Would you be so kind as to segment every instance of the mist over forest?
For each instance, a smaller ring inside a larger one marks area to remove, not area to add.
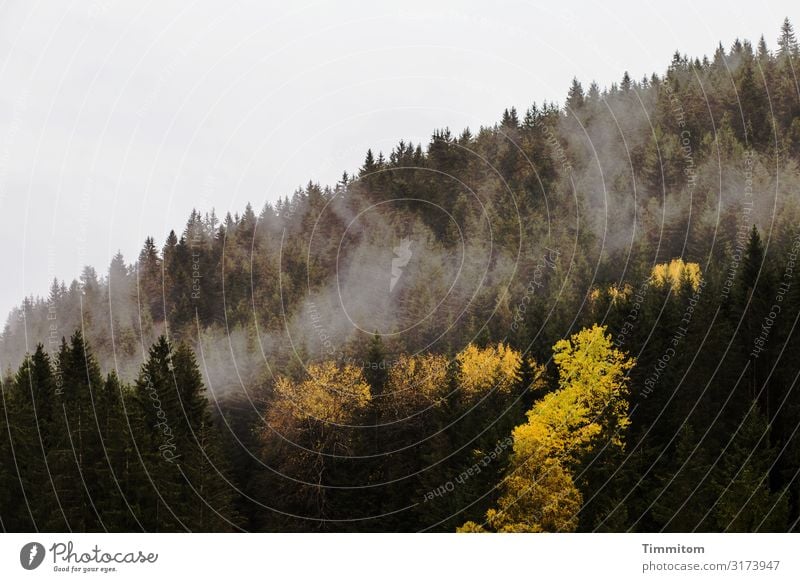
[[[800,363],[795,356],[800,345],[800,281],[796,276],[800,236],[800,49],[788,18],[776,42],[737,40],[702,57],[675,53],[665,71],[634,79],[628,72],[607,88],[576,77],[561,103],[510,104],[493,126],[435,129],[426,144],[400,140],[391,151],[368,151],[358,171],[329,186],[312,183],[273,204],[249,205],[232,216],[197,207],[183,226],[147,237],[137,258],[116,255],[109,266],[88,266],[71,282],[54,280],[48,297],[26,297],[8,316],[0,340],[3,398],[0,425],[0,527],[14,531],[796,531],[800,522]]]

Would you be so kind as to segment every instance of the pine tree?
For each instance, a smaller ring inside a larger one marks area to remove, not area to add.
[[[98,461],[103,455],[98,432],[94,404],[102,389],[103,383],[99,367],[80,331],[75,331],[68,344],[63,341],[58,355],[56,376],[60,385],[54,404],[54,428],[52,436],[52,445],[48,454],[48,463],[54,479],[57,501],[61,511],[56,513],[56,508],[50,508],[51,521],[48,527],[57,530],[69,529],[73,531],[100,531],[104,529],[103,521],[95,502],[99,492],[96,471]]]
[[[48,424],[37,416],[37,404],[44,404],[41,395],[49,390],[50,371],[49,362],[41,359],[41,352],[38,345],[39,358],[35,364],[32,357],[27,356],[20,367],[6,396],[7,434],[9,453],[3,470],[8,472],[5,481],[15,498],[2,511],[7,527],[16,531],[33,531],[44,528],[45,511],[42,493],[45,497],[53,489],[47,481],[47,467],[45,459],[49,428]],[[48,366],[47,371],[41,368],[43,360]]]
[[[47,499],[53,496],[53,489],[46,457],[52,440],[54,385],[50,360],[40,343],[31,357],[25,361],[17,374],[14,397],[16,418],[13,424],[19,437],[17,451],[23,466],[22,485],[26,490],[26,498],[31,499],[31,507],[34,522],[39,529],[46,525],[46,515]]]
[[[757,227],[753,225],[741,262],[732,294],[735,304],[734,317],[740,317],[740,339],[744,351],[750,354],[751,365],[748,371],[748,387],[752,398],[758,397],[762,413],[769,417],[772,397],[771,390],[762,383],[767,378],[773,351],[768,342],[763,350],[755,356],[756,340],[760,335],[762,323],[769,311],[776,293],[774,275],[771,263],[766,259],[765,250]]]
[[[94,403],[95,419],[97,423],[102,454],[98,456],[92,469],[97,479],[97,488],[95,492],[95,504],[102,517],[104,526],[108,531],[129,532],[140,528],[141,524],[137,522],[131,503],[133,501],[131,473],[138,469],[138,461],[133,452],[131,442],[131,434],[125,414],[123,402],[126,398],[126,389],[122,384],[116,374],[112,372],[107,377]]]
[[[769,444],[767,420],[755,410],[751,410],[742,420],[735,434],[727,445],[729,449],[720,458],[720,465],[713,478],[715,491],[712,515],[715,521],[714,531],[755,532],[784,532],[787,526],[788,502],[786,495],[771,492],[769,486],[769,473],[775,459],[775,451]]]
[[[367,176],[373,173],[377,170],[377,166],[371,149],[368,149],[366,155],[365,160],[360,171],[360,176],[363,177]]]
[[[365,377],[371,388],[373,397],[377,397],[382,393],[388,377],[386,357],[385,350],[381,336],[376,331],[370,341],[366,357],[366,364],[364,373]]]
[[[137,263],[137,289],[139,308],[144,311],[145,317],[150,317],[154,321],[163,321],[164,315],[162,275],[161,261],[153,237],[147,237]]]
[[[786,17],[781,25],[780,35],[778,39],[779,55],[784,58],[790,57],[797,58],[798,54],[798,43],[791,23],[790,22],[788,17]]]
[[[714,492],[707,480],[713,462],[709,454],[708,443],[698,443],[699,435],[691,424],[686,423],[681,428],[677,436],[675,447],[666,455],[653,480],[655,487],[642,487],[653,521],[647,524],[646,530],[666,531],[671,532],[707,531],[714,530],[706,511],[715,501]]]
[[[21,494],[17,493],[18,481],[16,466],[11,444],[9,415],[9,388],[0,374],[0,531],[5,532],[14,531],[16,527],[16,519],[12,514],[14,507],[18,507]]]
[[[188,502],[185,522],[192,531],[228,531],[237,526],[238,519],[233,506],[234,485],[230,481],[230,468],[224,456],[220,433],[212,418],[202,379],[193,353],[187,345],[181,345],[175,351],[173,359],[174,365],[174,380],[179,396],[182,414],[177,420],[180,427],[178,434],[181,473],[192,493],[184,492]]]
[[[742,67],[741,78],[739,85],[739,98],[745,123],[742,139],[753,147],[762,146],[770,138],[771,123],[768,106],[766,102],[766,96],[763,88],[759,88],[756,82],[752,62],[746,62]]]
[[[632,87],[632,82],[629,73],[625,71],[620,85],[623,92],[629,92]]]
[[[136,407],[134,420],[135,430],[134,446],[141,461],[143,479],[134,490],[136,495],[135,502],[141,513],[138,518],[147,531],[186,531],[190,526],[184,522],[186,518],[186,498],[182,494],[183,479],[179,467],[181,451],[180,446],[179,422],[182,412],[173,374],[172,349],[165,337],[161,336],[150,348],[147,360],[143,364],[135,386]]]
[[[566,107],[568,111],[574,114],[584,106],[584,93],[581,85],[577,78],[573,78],[572,84],[568,92],[566,103]]]
[[[758,44],[757,54],[759,62],[764,63],[768,62],[770,57],[769,51],[763,34],[760,37]]]
[[[137,417],[135,423],[135,445],[142,460],[145,479],[138,477],[139,485],[133,489],[138,496],[136,503],[141,512],[140,520],[147,531],[227,531],[235,527],[238,519],[232,504],[232,486],[228,477],[229,468],[223,456],[221,438],[209,411],[201,376],[192,352],[187,346],[180,346],[175,351],[163,335],[151,348],[136,383]]]
[[[517,112],[515,107],[511,107],[510,109],[505,109],[502,116],[501,124],[503,128],[508,129],[517,129],[519,126],[519,121]]]

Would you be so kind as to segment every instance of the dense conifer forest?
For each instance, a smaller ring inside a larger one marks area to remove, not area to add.
[[[389,152],[368,151],[361,167],[330,187],[312,183],[278,202],[220,217],[206,207],[193,211],[184,227],[146,239],[138,257],[116,256],[102,273],[89,266],[71,283],[54,280],[48,297],[28,297],[9,315],[0,340],[0,531],[797,531],[800,523],[800,262],[800,50],[788,18],[775,44],[738,40],[702,58],[675,53],[665,73],[635,78],[626,73],[607,89],[574,79],[563,104],[541,103],[506,110],[496,125],[458,131],[437,129],[426,144],[402,140]]]

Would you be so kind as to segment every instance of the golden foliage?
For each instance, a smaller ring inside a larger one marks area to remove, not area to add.
[[[521,379],[520,368],[522,361],[520,353],[502,343],[498,343],[497,346],[490,346],[484,349],[479,348],[471,343],[455,357],[459,365],[458,378],[459,386],[463,395],[468,399],[482,396],[493,390],[503,394],[509,393],[514,385]]]
[[[621,447],[623,443],[620,434],[629,425],[626,375],[635,362],[613,347],[605,328],[596,325],[554,344],[554,360],[559,370],[559,389],[539,400],[527,414],[528,422],[513,430],[514,446],[509,475],[503,483],[498,509],[487,512],[487,524],[493,531],[573,531],[577,526],[577,514],[582,502],[581,494],[573,482],[569,467],[592,450],[601,442]],[[481,531],[483,527],[466,523],[460,531]]]
[[[358,429],[340,425],[357,426],[362,422],[371,400],[370,389],[360,367],[327,361],[322,363],[309,365],[305,379],[297,381],[284,377],[279,378],[275,385],[276,398],[271,401],[265,415],[266,422],[261,430],[263,453],[274,470],[300,482],[284,497],[287,501],[314,508],[321,514],[325,513],[330,494],[325,487],[325,479],[337,462],[325,454],[351,455],[355,445],[354,434]]]
[[[633,293],[633,289],[630,284],[626,283],[622,285],[611,285],[608,290],[608,294],[612,301],[614,303],[628,299]]]
[[[445,356],[434,354],[402,355],[389,370],[387,382],[379,402],[383,411],[401,418],[426,407],[441,405],[446,398],[448,391],[447,375],[448,371],[448,360]]]
[[[625,283],[621,285],[612,284],[602,288],[595,288],[591,290],[589,297],[592,302],[597,302],[602,296],[607,296],[611,303],[615,304],[618,302],[627,300],[633,293],[633,289],[630,284]]]
[[[702,280],[702,276],[699,264],[691,262],[686,263],[680,257],[667,263],[656,264],[653,268],[651,274],[651,278],[655,286],[669,286],[675,291],[679,290],[684,280],[688,281],[694,291],[698,290]]]
[[[276,391],[281,398],[283,406],[289,410],[294,418],[298,420],[314,419],[325,422],[341,424],[349,422],[355,412],[363,409],[369,404],[371,397],[370,389],[360,368],[348,364],[340,366],[330,360],[319,364],[311,364],[308,369],[308,378],[301,382],[296,382],[284,377],[279,378],[276,384]]]

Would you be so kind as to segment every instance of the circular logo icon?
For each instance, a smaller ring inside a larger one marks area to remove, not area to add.
[[[42,544],[35,542],[30,542],[23,546],[20,552],[20,562],[23,568],[27,570],[32,570],[41,565],[45,557],[45,549]]]

